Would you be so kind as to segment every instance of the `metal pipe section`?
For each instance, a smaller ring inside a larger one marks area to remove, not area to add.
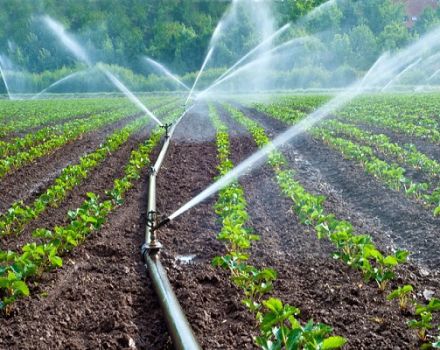
[[[147,224],[145,236],[145,242],[141,249],[142,256],[145,263],[163,311],[170,335],[171,335],[175,349],[182,350],[200,350],[201,348],[196,339],[191,327],[188,322],[182,309],[173,291],[165,270],[159,259],[162,246],[158,240],[155,233],[156,229],[157,214],[156,209],[156,177],[164,159],[170,143],[171,138],[177,126],[185,115],[192,107],[182,114],[169,131],[169,125],[165,125],[166,131],[165,140],[154,167],[150,167],[147,210],[148,212]]]
[[[159,298],[160,303],[164,313],[168,329],[172,338],[175,349],[182,350],[197,350],[201,349],[186,318],[174,293],[167,277],[165,269],[161,263],[157,254],[153,255],[146,254],[146,264],[149,272],[156,292]]]

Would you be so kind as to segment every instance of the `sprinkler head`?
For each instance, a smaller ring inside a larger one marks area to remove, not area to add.
[[[152,230],[153,232],[165,225],[169,223],[172,220],[168,217],[167,217],[160,222],[160,223],[153,227],[152,226]]]
[[[168,123],[170,124],[165,124],[161,126],[161,127],[165,129],[165,137],[168,138],[169,136],[169,130],[172,126],[172,123]]]

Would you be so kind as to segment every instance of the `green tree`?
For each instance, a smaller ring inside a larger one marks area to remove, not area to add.
[[[350,40],[353,51],[352,59],[351,63],[355,68],[363,70],[367,70],[373,63],[378,55],[378,46],[376,38],[370,28],[367,25],[363,24],[353,28],[350,33]]]

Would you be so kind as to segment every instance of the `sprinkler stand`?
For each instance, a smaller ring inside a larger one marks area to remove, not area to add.
[[[169,132],[171,127],[172,127],[173,124],[171,123],[167,123],[169,124],[165,124],[161,126],[161,127],[165,129],[165,138],[169,138],[170,136]]]

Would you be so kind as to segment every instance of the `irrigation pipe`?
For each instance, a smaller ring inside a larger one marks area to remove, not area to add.
[[[185,115],[194,107],[192,106],[183,113],[173,125],[163,125],[166,130],[165,140],[161,150],[154,166],[150,169],[148,195],[148,215],[145,239],[145,243],[142,247],[142,255],[163,311],[169,332],[172,338],[175,349],[182,350],[197,350],[201,348],[174,293],[164,268],[160,260],[160,250],[162,246],[158,241],[155,234],[156,214],[156,177],[168,150],[170,142],[176,128]]]

